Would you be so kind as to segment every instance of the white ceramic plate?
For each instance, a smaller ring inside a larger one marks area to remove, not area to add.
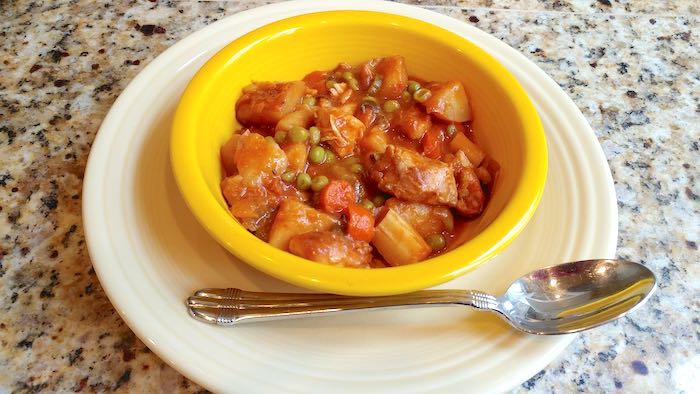
[[[495,259],[473,272],[441,287],[480,289],[496,293],[504,291],[512,279],[537,267],[570,260],[614,256],[617,234],[616,200],[609,168],[591,128],[565,93],[543,72],[515,50],[486,33],[449,17],[411,6],[373,1],[326,2],[318,0],[282,3],[243,12],[210,25],[173,46],[146,67],[129,85],[110,110],[92,147],[84,183],[84,220],[91,259],[107,295],[129,326],[160,357],[188,377],[216,392],[397,392],[501,392],[515,386],[541,370],[572,340],[573,336],[541,337],[518,334],[494,315],[458,308],[361,313],[242,326],[234,329],[209,326],[189,318],[183,300],[197,288],[234,286],[252,290],[282,291],[299,290],[260,273],[238,261],[211,239],[188,211],[177,190],[168,161],[168,143],[172,115],[182,90],[199,67],[221,47],[252,29],[281,18],[315,11],[335,9],[362,9],[389,12],[421,19],[458,33],[485,49],[512,71],[531,96],[541,116],[548,137],[550,170],[543,199],[533,219],[515,242]]]

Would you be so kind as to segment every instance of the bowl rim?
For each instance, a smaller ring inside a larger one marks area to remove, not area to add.
[[[476,44],[456,34],[432,24],[414,18],[376,11],[325,11],[295,16],[270,23],[241,36],[221,49],[199,69],[186,88],[177,107],[171,131],[170,158],[176,183],[187,205],[199,222],[217,241],[236,257],[259,270],[285,281],[308,289],[350,295],[385,295],[409,292],[444,283],[478,267],[499,253],[515,239],[533,215],[544,191],[547,171],[547,145],[543,127],[536,110],[524,89],[510,72],[500,63]],[[208,190],[205,180],[193,164],[198,161],[192,129],[197,116],[191,109],[202,106],[200,92],[209,84],[211,77],[247,48],[262,42],[270,36],[302,26],[318,25],[322,23],[385,25],[389,24],[410,30],[467,53],[477,54],[472,59],[501,86],[513,104],[524,128],[524,161],[521,176],[508,203],[486,228],[474,237],[448,253],[415,264],[379,269],[362,269],[338,267],[313,262],[276,248],[247,231],[225,210]]]

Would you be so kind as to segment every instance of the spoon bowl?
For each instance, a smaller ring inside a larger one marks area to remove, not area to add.
[[[580,261],[548,267],[532,272],[516,280],[498,300],[497,310],[514,326],[523,331],[536,334],[557,334],[572,333],[595,327],[623,316],[640,306],[655,289],[656,282],[654,274],[643,265],[629,261],[600,259]]]
[[[246,321],[266,320],[359,310],[433,306],[464,305],[497,313],[516,329],[532,334],[549,335],[573,333],[589,329],[619,318],[641,306],[655,290],[656,282],[653,272],[641,264],[624,260],[599,259],[573,262],[544,268],[529,273],[516,280],[501,298],[476,290],[427,290],[398,295],[374,297],[357,297],[328,294],[278,293],[250,292],[232,288],[224,289],[205,289],[197,291],[187,301],[188,310],[195,319],[213,324],[231,326]]]

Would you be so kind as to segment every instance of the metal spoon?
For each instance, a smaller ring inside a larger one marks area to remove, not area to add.
[[[202,289],[187,299],[188,309],[194,318],[212,324],[231,326],[244,322],[307,316],[343,311],[407,307],[464,305],[495,312],[515,328],[528,333],[544,335],[572,333],[592,328],[621,317],[642,305],[654,291],[656,284],[655,275],[642,264],[621,260],[598,259],[574,262],[549,267],[534,271],[515,281],[501,298],[480,291],[464,290],[429,290],[397,295],[374,297],[356,297],[327,294],[279,293],[249,292],[238,289]]]

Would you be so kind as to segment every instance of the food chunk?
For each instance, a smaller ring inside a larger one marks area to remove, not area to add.
[[[440,161],[427,158],[412,150],[389,144],[385,152],[370,170],[370,176],[376,182],[381,190],[394,195],[406,201],[417,202],[434,205],[442,204],[452,206],[457,205],[457,189],[453,169],[447,164]]]
[[[348,235],[357,240],[369,242],[373,238],[375,231],[374,226],[375,220],[372,212],[364,207],[353,204],[350,204],[346,210],[347,230]]]
[[[423,260],[431,253],[432,249],[415,229],[396,212],[392,209],[389,209],[384,217],[377,227],[372,243],[385,260],[392,266],[404,265]]]
[[[408,138],[416,140],[422,138],[431,127],[431,123],[430,116],[420,109],[418,105],[414,105],[409,107],[400,109],[394,118],[394,125],[399,130]]]
[[[306,89],[304,82],[300,81],[295,81],[291,82],[256,82],[245,88],[243,94],[236,104],[236,115],[239,122],[246,126],[256,125],[265,126],[275,126],[280,120],[284,116],[294,111],[300,103]]]
[[[464,152],[458,151],[455,155],[455,157],[451,164],[454,170],[457,184],[458,196],[458,201],[455,207],[459,213],[465,216],[474,216],[480,214],[484,208],[485,200],[485,196],[479,179],[475,172],[475,168],[471,163]]]
[[[454,219],[451,210],[444,206],[435,206],[412,202],[407,202],[393,197],[386,202],[386,207],[393,210],[397,213],[408,223],[424,238],[434,234],[439,234],[446,231],[451,233],[454,228]]]
[[[348,182],[343,180],[341,181],[334,180],[321,190],[319,201],[319,205],[324,211],[332,213],[339,213],[355,202],[356,199],[354,187]]]
[[[453,122],[463,122],[471,120],[471,112],[467,95],[463,85],[458,81],[446,81],[448,82],[434,83],[428,86],[432,94],[423,104],[427,112],[443,120]]]
[[[284,152],[273,139],[263,137],[262,135],[245,131],[238,139],[238,145],[235,156],[235,162],[238,173],[250,184],[261,184],[264,179],[271,175],[281,175],[287,168],[289,164],[287,157]]]
[[[364,152],[369,153],[384,153],[388,145],[388,138],[386,132],[381,129],[377,127],[372,127],[369,131],[363,138],[360,142],[360,147]]]
[[[236,175],[237,169],[235,159],[238,148],[238,141],[240,137],[240,134],[236,133],[231,136],[231,137],[222,147],[220,151],[221,160],[224,171],[226,176]]]
[[[270,229],[269,236],[269,243],[276,247],[284,250],[288,249],[290,239],[296,235],[314,231],[320,231],[329,230],[340,226],[339,221],[332,216],[315,209],[295,199],[286,199],[281,204]]]
[[[287,157],[290,169],[298,173],[303,172],[306,165],[308,154],[309,148],[306,143],[292,143],[286,145],[283,150]]]
[[[347,108],[320,108],[318,118],[318,126],[321,132],[321,140],[329,145],[335,154],[341,158],[346,157],[352,154],[358,140],[361,139],[365,131],[365,124],[360,120],[353,116],[354,108]]]
[[[292,127],[297,126],[304,128],[311,126],[314,120],[314,114],[312,110],[307,106],[302,106],[295,111],[283,116],[276,125],[275,130],[278,131],[289,131]]]
[[[419,75],[408,76],[406,60],[400,55],[374,58],[358,64],[340,63],[334,68],[309,72],[302,81],[280,82],[256,82],[245,88],[235,106],[237,120],[243,126],[221,145],[220,154],[223,175],[220,187],[232,215],[251,233],[275,247],[319,263],[342,267],[377,268],[411,264],[450,250],[472,235],[468,222],[485,210],[487,195],[497,189],[499,166],[471,137],[471,111],[468,92],[459,80],[430,81]]]
[[[378,96],[384,99],[394,99],[399,98],[406,87],[408,83],[408,75],[404,58],[401,56],[392,56],[388,57],[382,58],[376,67],[376,72],[382,76],[382,84],[378,92]]]
[[[251,185],[240,175],[235,175],[224,179],[221,183],[222,194],[228,203],[230,212],[234,215],[245,228],[251,231],[256,231],[264,220],[272,214],[279,204],[280,200],[278,196],[268,191],[264,186],[258,185]]]
[[[337,232],[325,231],[315,231],[293,236],[289,242],[289,251],[298,256],[321,263],[338,266],[353,268],[370,268],[370,263],[372,259],[372,248],[368,243],[352,239]]]
[[[479,166],[482,162],[486,155],[484,151],[468,138],[464,133],[458,132],[454,136],[449,144],[451,152],[463,151],[471,163],[475,166]]]

